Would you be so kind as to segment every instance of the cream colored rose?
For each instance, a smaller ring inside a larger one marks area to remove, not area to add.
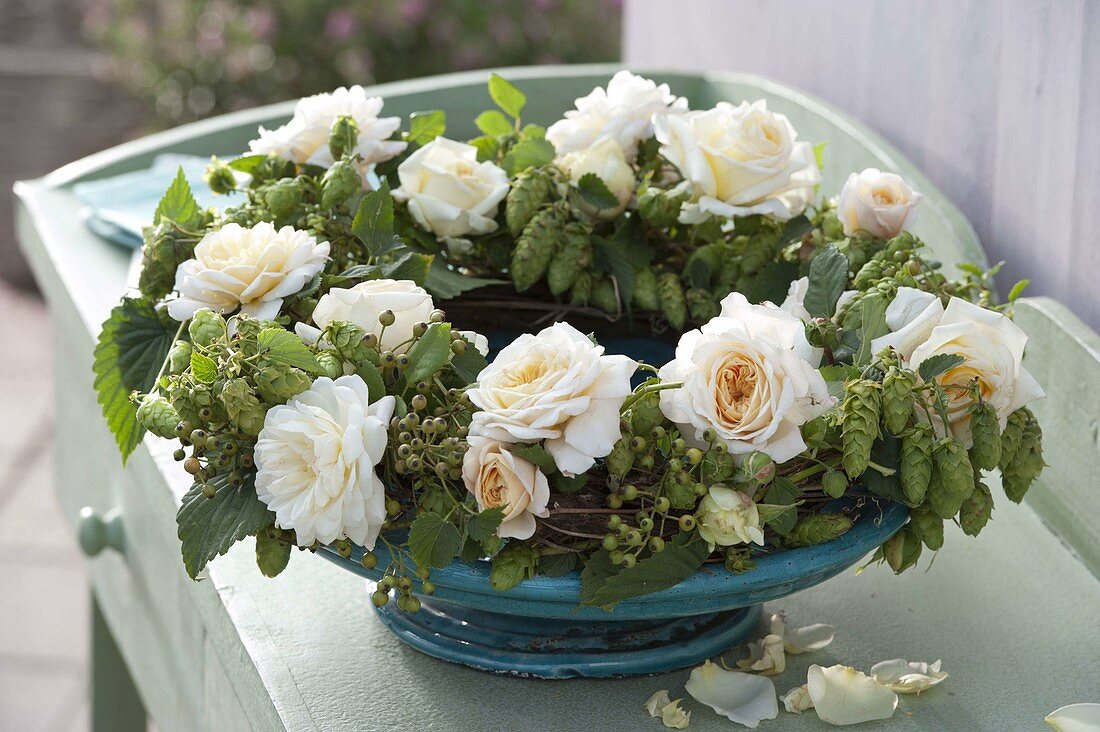
[[[667,84],[658,85],[653,81],[622,70],[613,75],[606,89],[598,87],[585,97],[576,99],[576,108],[565,113],[565,118],[551,125],[545,136],[554,145],[558,156],[588,148],[601,138],[608,137],[616,141],[629,161],[634,160],[640,142],[652,137],[654,119],[670,113],[687,112],[687,100],[673,96]]]
[[[611,137],[605,137],[596,142],[593,146],[567,154],[557,160],[558,167],[569,175],[574,184],[587,174],[593,174],[600,178],[619,202],[618,206],[597,211],[593,210],[587,211],[602,220],[611,220],[623,212],[634,194],[636,181],[633,168],[627,163],[621,147]]]
[[[723,101],[710,110],[668,116],[655,120],[656,137],[662,144],[660,151],[693,186],[693,200],[683,206],[680,220],[684,223],[699,223],[712,216],[728,217],[764,214],[785,221],[802,212],[821,178],[810,143],[796,141],[795,130],[784,115],[769,112],[764,100],[734,106]]]
[[[549,516],[547,505],[549,498],[548,480],[538,467],[512,453],[506,444],[482,437],[471,437],[463,461],[462,474],[466,488],[475,496],[480,511],[492,508],[503,508],[505,515],[496,532],[501,538],[529,539],[536,530],[535,517],[545,518]]]
[[[193,258],[184,262],[177,268],[175,286],[180,296],[168,303],[169,314],[177,321],[187,320],[203,307],[223,314],[237,310],[259,319],[273,319],[278,313],[284,298],[300,292],[313,277],[322,271],[328,259],[330,246],[328,242],[317,242],[309,233],[286,226],[277,230],[271,223],[261,222],[248,229],[231,223],[205,235],[195,248]]]
[[[508,174],[492,162],[477,162],[477,150],[474,146],[438,137],[409,156],[398,168],[399,187],[392,193],[396,200],[406,202],[410,213],[419,225],[439,238],[486,234],[496,230],[498,226],[495,220],[499,204],[509,192]]]
[[[355,152],[360,155],[362,168],[391,159],[406,149],[407,143],[388,139],[400,128],[400,117],[379,118],[383,103],[382,97],[368,97],[363,87],[357,85],[349,88],[341,87],[331,92],[303,98],[296,105],[292,119],[286,124],[274,130],[259,128],[260,137],[250,142],[250,149],[253,153],[276,156],[302,164],[312,164],[327,168],[334,163],[329,147],[332,126],[339,117],[346,116],[354,119],[359,131],[358,143]]]
[[[780,306],[781,309],[797,317],[804,322],[808,323],[812,318],[804,304],[805,297],[809,287],[809,277],[803,277],[792,282],[789,287],[786,298]],[[857,290],[845,290],[839,297],[836,306],[836,312],[840,313],[845,305],[857,294]]]
[[[850,236],[858,232],[864,232],[879,240],[889,239],[910,228],[916,219],[917,207],[923,196],[914,190],[899,176],[893,173],[885,173],[873,168],[868,168],[859,173],[852,173],[847,180],[838,199],[837,214],[846,235]]]
[[[900,287],[895,297],[886,309],[886,321],[891,332],[873,340],[871,346],[871,352],[877,355],[883,348],[892,347],[904,359],[908,359],[917,347],[926,342],[933,329],[942,319],[944,312],[943,304],[939,296],[912,287]]]
[[[707,495],[700,501],[697,516],[699,535],[711,546],[730,546],[745,543],[765,544],[757,506],[748,494],[720,485],[714,485],[709,490]]]
[[[940,320],[931,331],[926,341],[917,347],[908,360],[908,365],[916,371],[925,360],[939,354],[958,354],[965,359],[964,363],[935,378],[941,385],[963,387],[976,382],[983,401],[994,407],[1002,431],[1011,413],[1046,394],[1021,363],[1028,336],[1005,315],[981,307],[959,298],[951,298]],[[974,400],[964,388],[947,388],[949,403],[947,412],[951,433],[968,447],[973,444],[969,410]],[[923,416],[923,410],[917,410],[918,415]]]
[[[388,441],[388,425],[396,403],[392,395],[371,403],[366,383],[356,374],[335,379],[317,378],[309,389],[268,411],[253,454],[257,471],[255,483],[258,497],[275,514],[278,527],[295,530],[298,546],[309,547],[316,541],[326,543],[345,538],[371,550],[386,518],[384,486],[374,469],[382,460]]]
[[[683,334],[677,346],[675,359],[660,369],[659,378],[664,382],[683,382],[683,387],[661,391],[661,409],[666,416],[679,426],[685,440],[700,445],[706,429],[714,429],[718,439],[736,456],[759,450],[781,463],[806,450],[799,426],[831,409],[834,402],[816,365],[820,355],[806,340],[803,321],[771,304],[752,305],[739,293],[733,293],[723,300],[721,314],[699,329]]]
[[[583,473],[593,466],[596,459],[608,455],[620,437],[620,407],[631,391],[630,379],[636,368],[635,361],[620,355],[605,355],[603,347],[594,345],[588,337],[567,323],[558,323],[534,335],[524,334],[508,345],[478,377],[476,386],[466,393],[479,411],[474,414],[469,434],[508,443],[530,443],[541,441],[563,474],[571,476]]]
[[[428,322],[435,307],[432,298],[423,288],[408,280],[379,279],[366,281],[349,288],[333,288],[319,299],[312,316],[316,329],[302,323],[296,325],[296,333],[307,342],[316,343],[322,330],[334,321],[350,322],[379,337],[380,348],[398,353],[409,350],[414,325],[419,322]],[[380,313],[390,310],[396,318],[391,325],[383,327],[379,321]]]

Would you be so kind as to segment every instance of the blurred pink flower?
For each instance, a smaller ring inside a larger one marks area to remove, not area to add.
[[[430,8],[429,0],[408,0],[401,5],[400,11],[405,20],[411,24],[420,24],[427,18]]]
[[[325,21],[325,35],[331,39],[338,41],[345,41],[354,36],[358,29],[358,20],[352,11],[345,8],[330,10]]]
[[[248,26],[252,34],[259,40],[270,40],[275,34],[278,29],[278,21],[273,11],[267,8],[254,7],[249,9],[246,16]]]

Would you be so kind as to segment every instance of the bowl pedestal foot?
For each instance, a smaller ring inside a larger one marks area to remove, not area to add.
[[[701,663],[705,659],[726,652],[753,634],[760,620],[761,605],[707,614],[665,619],[590,621],[517,616],[469,609],[423,597],[421,611],[412,614],[398,610],[393,601],[376,610],[381,620],[401,641],[430,656],[492,672],[549,679],[584,677],[617,677],[661,673]]]

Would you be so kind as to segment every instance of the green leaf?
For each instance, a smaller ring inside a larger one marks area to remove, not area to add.
[[[483,542],[495,535],[498,528],[504,517],[504,511],[502,507],[495,507],[484,510],[477,514],[470,516],[466,521],[466,530],[469,537],[479,542]]]
[[[184,496],[176,518],[178,537],[181,541],[181,551],[187,573],[194,580],[212,558],[226,553],[233,544],[247,536],[254,535],[274,522],[275,517],[259,499],[252,479],[248,478],[243,486],[235,488],[228,485],[228,474],[222,473],[209,481],[215,488],[214,498],[205,498],[201,484],[195,484]]]
[[[290,557],[292,547],[288,542],[270,538],[266,531],[262,530],[257,534],[255,547],[257,565],[264,576],[272,578],[281,573],[287,567]]]
[[[489,110],[481,113],[475,120],[475,124],[480,131],[487,135],[496,136],[502,136],[511,134],[514,130],[514,125],[500,112],[496,110]]]
[[[446,129],[446,114],[441,110],[432,110],[424,112],[415,112],[410,115],[410,129],[406,139],[411,143],[422,146],[445,133]]]
[[[586,173],[577,182],[577,190],[584,201],[596,209],[611,209],[618,206],[619,202],[615,195],[608,189],[604,181],[594,173]]]
[[[301,369],[309,373],[318,374],[323,374],[324,370],[319,365],[315,356],[296,334],[281,328],[266,328],[258,334],[258,354],[272,362]]]
[[[360,376],[367,385],[369,398],[372,403],[377,401],[386,395],[386,388],[381,376],[376,368],[370,364],[364,364],[356,370],[356,374]]]
[[[588,475],[583,473],[572,477],[568,477],[559,472],[554,474],[551,479],[555,491],[568,494],[575,493],[585,488],[588,483]]]
[[[513,117],[518,119],[526,103],[526,95],[498,74],[492,73],[488,82],[489,94],[493,101],[506,113]]]
[[[133,391],[148,392],[154,385],[155,379],[173,343],[178,324],[169,317],[166,311],[157,311],[153,302],[145,299],[124,298],[121,304],[113,309],[101,331],[94,354],[93,371],[95,375],[94,386],[103,414],[120,450],[124,462],[141,441],[144,430],[136,421],[137,405],[131,403],[129,396]]]
[[[795,263],[782,261],[770,262],[753,275],[744,293],[747,299],[754,303],[769,301],[775,303],[783,302],[791,282],[799,277],[798,267]]]
[[[611,563],[609,552],[601,547],[588,558],[581,573],[580,598],[581,605],[592,604],[591,600],[603,587],[608,579],[618,571],[617,567]]]
[[[796,505],[799,495],[799,489],[792,481],[785,477],[777,475],[773,480],[763,499],[773,507],[781,510],[768,512],[763,509],[763,505],[759,506],[761,519],[778,533],[785,535],[790,533],[797,521],[797,510]]]
[[[534,575],[538,560],[538,554],[526,543],[513,541],[508,544],[498,553],[493,557],[490,575],[490,583],[495,591],[505,591],[514,587],[524,580]]]
[[[233,169],[250,175],[256,167],[266,159],[266,156],[262,154],[252,154],[250,155],[243,155],[227,162],[228,166]]]
[[[464,275],[450,268],[442,258],[435,258],[432,262],[423,287],[433,295],[442,299],[449,299],[454,298],[465,292],[486,286],[508,284],[505,280],[481,278]]]
[[[489,365],[487,360],[473,345],[469,345],[463,353],[452,356],[451,367],[457,377],[467,384],[475,383],[479,374]]]
[[[212,384],[217,378],[218,373],[217,366],[214,360],[204,355],[196,349],[191,352],[190,364],[192,375],[199,381],[206,384]]]
[[[484,135],[471,139],[469,143],[478,149],[477,161],[482,162],[496,159],[500,149],[500,142],[495,136]]]
[[[654,255],[653,247],[645,243],[640,228],[640,219],[633,217],[621,225],[610,238],[592,237],[594,249],[594,262],[597,268],[610,274],[616,281],[622,303],[629,313],[633,301],[637,274],[638,270],[648,266]]]
[[[451,327],[449,323],[432,323],[424,334],[413,345],[408,352],[408,356],[410,363],[405,373],[407,383],[414,384],[430,376],[439,370],[447,363],[451,356]]]
[[[184,229],[194,228],[201,225],[203,218],[201,210],[194,198],[189,184],[181,166],[178,170],[177,175],[159,202],[154,214],[154,225],[161,223],[163,218],[174,222]]]
[[[382,187],[366,194],[362,200],[352,223],[352,233],[364,244],[368,255],[374,257],[388,252],[400,245],[400,239],[394,235],[394,203],[387,182],[383,181]]]
[[[1030,279],[1024,279],[1017,282],[1010,290],[1007,297],[1009,303],[1014,303],[1016,299],[1018,299],[1030,284]]]
[[[414,252],[408,252],[396,260],[381,265],[381,273],[386,278],[397,280],[410,280],[421,286],[426,280],[435,255],[422,254]]]
[[[812,317],[830,318],[835,314],[837,303],[848,282],[849,263],[847,257],[833,245],[830,245],[816,255],[810,265],[808,275],[808,286],[803,305]]]
[[[885,316],[887,305],[885,298],[878,294],[865,296],[860,303],[860,346],[854,358],[854,365],[864,365],[868,363],[873,355],[871,351],[871,344],[873,340],[889,332]]]
[[[824,170],[824,153],[827,146],[827,142],[822,142],[815,144],[812,148],[816,164],[819,170]]]
[[[442,568],[451,563],[459,551],[462,540],[458,528],[435,513],[421,513],[412,524],[408,537],[411,556],[419,567],[429,567]]]
[[[605,577],[602,583],[593,587],[591,582],[586,593],[582,575],[581,604],[600,607],[610,611],[619,601],[656,592],[675,586],[696,572],[710,553],[707,544],[695,535],[681,533],[668,543],[663,550],[637,562],[634,566]]]
[[[552,457],[541,444],[525,445],[517,444],[509,447],[509,451],[515,456],[523,459],[537,466],[545,475],[549,476],[557,471],[556,463]]]
[[[555,154],[554,146],[548,141],[540,138],[529,138],[520,141],[513,145],[504,158],[502,162],[504,170],[511,176],[516,174],[530,167],[538,167],[546,165],[553,161]]]
[[[845,395],[845,386],[846,382],[859,376],[859,370],[851,365],[839,364],[820,366],[819,371],[822,377],[825,381],[830,395],[837,399],[838,401],[842,401]]]
[[[869,492],[897,502],[907,503],[898,473],[900,469],[901,455],[901,440],[888,432],[884,431],[882,436],[872,445],[871,459],[875,464],[895,472],[890,475],[883,475],[878,469],[870,468],[859,477],[859,484]]]
[[[577,564],[577,554],[570,552],[569,553],[540,555],[538,563],[538,570],[539,574],[549,577],[559,577],[564,576],[574,570]]]
[[[937,377],[959,366],[965,362],[965,358],[959,354],[951,353],[943,353],[934,355],[922,361],[918,369],[918,373],[921,379],[925,382],[931,382]]]

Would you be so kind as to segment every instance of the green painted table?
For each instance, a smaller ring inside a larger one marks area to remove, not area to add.
[[[179,560],[173,515],[188,484],[166,444],[149,439],[123,470],[92,393],[91,353],[99,326],[124,289],[131,254],[94,236],[82,225],[71,184],[145,167],[157,152],[224,153],[243,149],[257,126],[289,116],[289,103],[221,117],[136,141],[71,164],[42,179],[18,184],[18,234],[56,319],[57,487],[64,509],[88,551],[93,590],[93,705],[96,730],[144,729],[146,711],[162,730],[627,730],[664,729],[641,710],[644,700],[659,687],[681,696],[685,672],[629,680],[549,682],[494,676],[424,657],[392,638],[371,612],[364,582],[315,556],[297,555],[280,578],[266,581],[256,570],[248,543],[213,562],[205,582],[189,582]],[[1021,302],[1019,321],[1033,336],[1027,363],[1051,396],[1036,408],[1045,422],[1050,469],[1023,507],[1002,501],[979,541],[950,530],[945,551],[929,571],[912,571],[897,579],[881,567],[843,576],[769,607],[786,610],[796,622],[835,623],[838,640],[823,652],[797,658],[777,683],[781,692],[803,681],[807,664],[843,662],[862,668],[891,657],[943,661],[952,678],[919,699],[904,697],[894,720],[865,728],[941,730],[1042,730],[1042,716],[1065,703],[1100,700],[1100,448],[1100,339],[1053,300]],[[947,263],[984,258],[969,224],[923,176],[877,135],[815,99],[759,78],[728,74],[696,76],[653,73],[700,107],[721,99],[763,98],[788,115],[804,139],[829,141],[824,191],[836,193],[848,171],[869,165],[898,170],[928,196],[916,229]],[[452,137],[474,133],[468,121],[488,103],[481,72],[376,87],[391,114],[441,107],[448,112]],[[532,119],[551,122],[577,97],[611,76],[611,66],[507,70],[528,92]],[[782,715],[763,729],[822,729],[815,714]],[[732,729],[731,723],[690,702],[694,730]]]

